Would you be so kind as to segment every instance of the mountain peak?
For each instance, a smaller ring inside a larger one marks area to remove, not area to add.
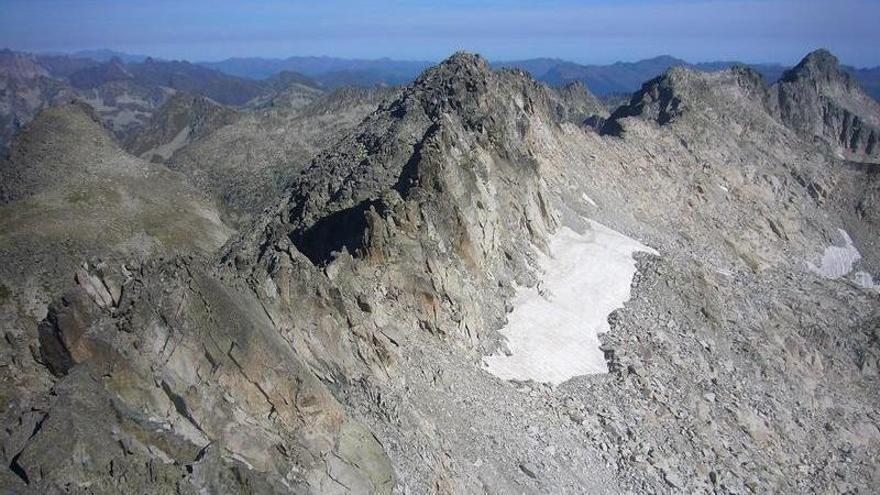
[[[851,160],[875,162],[878,156],[877,142],[880,137],[880,105],[864,93],[858,81],[842,69],[836,57],[824,48],[809,54],[795,67],[785,73],[778,83],[773,87],[774,94],[771,103],[771,111],[783,122],[806,139],[822,141],[840,156]]]
[[[458,51],[435,67],[427,70],[416,81],[416,86],[435,83],[440,80],[455,78],[456,79],[473,79],[484,80],[491,71],[489,63],[478,54],[462,51]]]
[[[805,56],[799,65],[811,65],[815,67],[824,68],[830,70],[835,70],[839,68],[839,62],[836,56],[833,55],[829,50],[822,48],[814,51]]]
[[[789,82],[801,79],[812,79],[818,81],[833,81],[838,80],[855,84],[851,77],[842,70],[839,61],[831,52],[826,49],[819,49],[810,53],[805,57],[793,68],[785,72],[780,80]]]
[[[435,67],[429,69],[422,73],[411,86],[411,94],[421,101],[429,114],[441,113],[447,110],[461,111],[466,108],[474,111],[479,105],[479,101],[486,95],[492,76],[492,71],[487,61],[478,55],[461,51],[454,54]]]
[[[487,61],[478,54],[464,51],[458,51],[442,62],[439,67],[452,67],[475,68],[486,70],[489,70],[489,65]]]

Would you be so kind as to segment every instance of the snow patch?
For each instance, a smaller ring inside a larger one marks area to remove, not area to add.
[[[852,278],[854,283],[860,287],[871,290],[874,290],[880,292],[880,285],[874,282],[872,275],[867,272],[863,271],[858,271],[854,273]]]
[[[510,355],[498,354],[484,357],[483,361],[489,372],[502,379],[544,382],[556,385],[578,375],[604,373],[608,371],[598,336],[610,329],[607,319],[611,312],[623,306],[630,296],[630,287],[637,267],[632,253],[641,251],[657,254],[653,249],[591,220],[589,229],[582,235],[564,226],[551,236],[549,244],[550,256],[542,255],[539,260],[542,278],[535,288],[518,287],[507,325],[500,331],[506,339]]]
[[[827,278],[839,278],[844,276],[851,272],[854,263],[861,259],[861,255],[855,247],[846,231],[842,229],[837,229],[844,243],[844,246],[829,246],[825,250],[819,266],[809,263],[809,268],[816,273]]]
[[[855,247],[847,232],[842,229],[837,229],[843,241],[844,246],[830,246],[825,249],[819,267],[809,262],[808,266],[810,270],[826,278],[836,279],[849,275],[853,270],[853,266],[861,259],[861,255]],[[875,283],[870,273],[861,270],[853,273],[850,278],[854,284],[865,289],[880,291],[880,286]]]
[[[591,206],[596,207],[597,205],[597,203],[585,193],[582,193],[582,199],[591,205]]]

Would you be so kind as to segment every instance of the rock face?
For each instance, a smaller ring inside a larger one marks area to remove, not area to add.
[[[868,491],[879,482],[880,431],[877,427],[880,294],[865,279],[880,272],[874,205],[878,177],[869,166],[845,163],[783,123],[768,102],[773,90],[751,71],[739,68],[708,74],[679,69],[646,84],[627,106],[611,115],[598,133],[579,125],[580,114],[592,105],[585,90],[560,95],[519,71],[494,71],[478,56],[460,52],[390,96],[322,150],[220,253],[145,260],[133,267],[116,260],[80,265],[37,326],[7,336],[0,450],[9,466],[0,479],[10,490],[119,492],[404,493],[837,492]],[[539,270],[553,232],[568,229],[587,239],[597,221],[654,249],[637,255],[630,301],[607,318],[610,330],[600,338],[609,373],[575,377],[556,386],[502,380],[483,369],[483,356],[505,353],[500,329],[514,308],[516,287],[527,286],[552,302]],[[860,255],[839,279],[810,270],[838,240],[840,228]],[[186,147],[176,157],[241,124],[239,120]]]
[[[773,86],[769,102],[771,111],[787,125],[808,139],[815,138],[844,158],[880,163],[880,103],[863,92],[857,80],[841,68],[836,58],[828,51],[820,50],[810,54],[795,67],[784,74],[778,83]]]
[[[213,491],[300,492],[309,487],[320,493],[342,492],[344,486],[360,487],[359,493],[390,493],[394,474],[377,441],[361,424],[346,418],[340,405],[277,332],[252,292],[222,286],[195,261],[179,260],[163,267],[147,267],[126,277],[116,273],[87,274],[52,307],[40,330],[41,358],[57,378],[56,395],[43,404],[36,429],[13,461],[17,475],[33,490],[88,483],[90,490],[101,492],[144,490],[150,486],[196,494],[196,486]],[[118,300],[96,297],[90,283],[104,284],[117,276],[124,290]],[[76,452],[88,458],[85,467],[68,454]],[[163,285],[143,284],[144,280],[161,276]]]

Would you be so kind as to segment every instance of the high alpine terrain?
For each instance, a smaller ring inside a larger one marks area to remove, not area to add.
[[[3,347],[0,357],[0,486],[16,493],[872,493],[880,483],[880,285],[878,106],[826,50],[814,52],[771,84],[745,65],[709,72],[678,66],[647,82],[610,115],[584,84],[550,88],[519,69],[493,69],[482,57],[460,51],[400,89],[320,91],[297,76],[282,78],[300,97],[275,88],[252,106],[201,96],[172,97],[122,148],[111,134],[113,126],[83,102],[44,110],[16,136],[0,169]]]

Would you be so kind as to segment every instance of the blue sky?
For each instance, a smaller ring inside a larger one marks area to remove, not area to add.
[[[723,59],[753,62],[794,62],[816,47],[828,47],[847,63],[860,66],[880,66],[880,0],[532,0],[412,1],[344,0],[304,1],[158,0],[0,0],[0,46],[29,51],[72,51],[80,49],[108,48],[169,58],[212,60],[235,56],[331,55],[345,57],[439,60],[458,49],[474,50],[494,60],[552,56],[584,63],[607,63],[619,60],[635,60],[661,54],[671,54],[694,62]]]

